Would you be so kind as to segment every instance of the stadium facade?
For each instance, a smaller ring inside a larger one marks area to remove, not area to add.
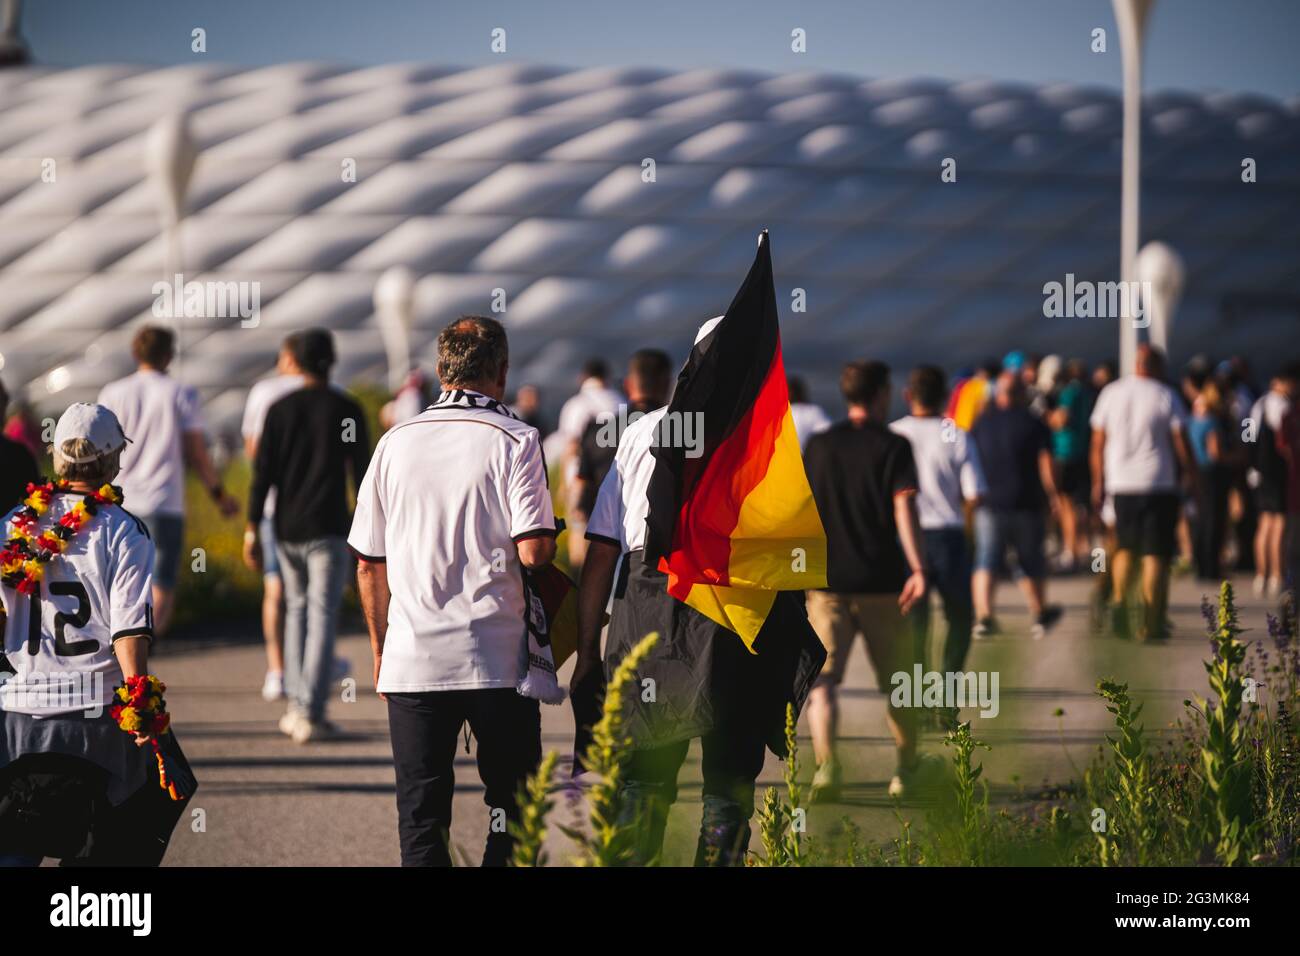
[[[1115,355],[1118,333],[1110,319],[1044,317],[1044,283],[1117,277],[1121,107],[1117,93],[1092,88],[724,71],[673,72],[624,68],[569,70],[523,65],[468,69],[402,64],[356,70],[308,61],[265,68],[100,66],[63,70],[18,66],[0,72],[0,371],[11,391],[49,409],[93,396],[101,384],[128,371],[130,331],[151,316],[165,265],[159,190],[146,174],[146,133],[160,117],[183,112],[201,151],[186,200],[181,257],[186,280],[257,283],[260,320],[193,318],[185,321],[183,377],[200,387],[215,422],[236,421],[248,385],[271,370],[278,341],[290,329],[318,324],[335,331],[342,355],[339,379],[384,381],[386,364],[371,305],[376,279],[389,266],[406,265],[417,277],[413,345],[426,366],[437,329],[457,313],[498,308],[512,335],[512,384],[538,383],[552,406],[571,388],[578,364],[593,353],[618,361],[640,345],[658,345],[683,358],[697,324],[724,309],[751,259],[758,228],[771,229],[787,365],[829,401],[843,359],[871,354],[898,363],[934,360],[952,369],[1010,347],[1096,359]],[[1173,333],[1174,357],[1241,351],[1262,370],[1294,353],[1300,322],[1300,104],[1251,96],[1161,93],[1144,101],[1142,239],[1168,241],[1186,262],[1187,283]],[[1257,182],[1242,182],[1245,159],[1253,159]],[[940,178],[947,158],[955,160],[955,183]],[[55,160],[55,182],[41,178],[47,159]]]

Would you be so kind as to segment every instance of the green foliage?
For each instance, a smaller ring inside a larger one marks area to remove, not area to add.
[[[775,786],[767,788],[759,813],[758,828],[765,856],[751,858],[751,865],[773,867],[795,867],[808,865],[809,858],[804,846],[803,836],[807,815],[802,805],[802,788],[798,781],[799,768],[797,737],[797,721],[793,705],[787,703],[785,731],[787,758],[784,773],[788,802],[782,801]]]
[[[660,637],[654,631],[640,641],[620,662],[606,688],[601,719],[593,726],[591,743],[583,760],[583,768],[597,777],[588,794],[590,833],[584,833],[574,828],[564,827],[563,832],[580,845],[577,865],[606,867],[627,865],[634,860],[636,827],[620,821],[622,773],[628,758],[630,741],[623,731],[623,694],[628,685],[636,680],[636,670]]]
[[[955,751],[952,762],[955,773],[955,792],[958,827],[956,833],[962,861],[975,865],[984,865],[985,832],[988,813],[989,791],[987,782],[982,780],[983,766],[973,764],[973,755],[977,748],[992,750],[988,745],[973,738],[969,720],[960,723],[945,736],[945,746],[953,747]]]
[[[1251,766],[1243,750],[1243,727],[1242,723],[1243,679],[1242,665],[1247,649],[1237,638],[1241,632],[1230,582],[1222,583],[1216,626],[1210,637],[1215,656],[1204,663],[1210,689],[1217,700],[1217,706],[1198,696],[1193,706],[1205,724],[1205,741],[1201,749],[1202,770],[1208,789],[1207,797],[1213,819],[1214,858],[1228,867],[1240,862],[1252,816],[1251,783]]]
[[[1157,819],[1156,796],[1145,746],[1143,726],[1137,722],[1144,706],[1134,706],[1128,692],[1128,685],[1104,678],[1097,685],[1098,694],[1107,702],[1107,709],[1115,718],[1118,737],[1106,736],[1113,755],[1115,773],[1112,778],[1112,793],[1116,802],[1108,816],[1108,828],[1098,835],[1103,866],[1124,862],[1140,866],[1148,865],[1151,853],[1162,838],[1162,828]]]
[[[174,623],[177,628],[216,621],[257,620],[262,592],[261,576],[242,564],[242,541],[251,471],[248,461],[241,456],[231,460],[222,473],[223,486],[240,502],[241,512],[229,520],[222,516],[195,474],[189,473],[185,481],[186,515]],[[202,573],[196,570],[196,548],[202,548]]]
[[[557,761],[556,751],[548,751],[535,773],[528,777],[518,796],[519,823],[509,823],[509,829],[515,839],[512,862],[515,867],[536,867],[545,865],[546,858],[542,848],[546,837],[546,817],[553,808],[555,802],[548,796]]]

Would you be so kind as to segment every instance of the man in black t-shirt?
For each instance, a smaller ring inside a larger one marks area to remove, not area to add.
[[[327,330],[310,328],[293,340],[293,357],[302,375],[302,387],[277,401],[270,408],[256,449],[243,554],[247,565],[258,570],[261,559],[260,529],[267,492],[278,489],[274,523],[286,604],[284,640],[286,694],[291,702],[279,728],[298,744],[336,737],[338,729],[326,719],[326,706],[342,590],[349,565],[346,542],[351,523],[347,493],[349,473],[354,491],[359,485],[369,463],[370,447],[363,409],[350,397],[329,385],[329,373],[336,360],[333,339]]]
[[[1003,569],[1008,548],[1015,552],[1019,580],[1032,618],[1031,636],[1040,640],[1061,615],[1060,607],[1045,605],[1046,561],[1044,551],[1047,509],[1058,501],[1050,451],[1051,433],[1045,424],[1028,409],[1024,382],[1015,372],[1005,371],[999,377],[994,405],[974,424],[971,433],[984,468],[988,491],[975,515],[976,546],[972,589],[977,622],[972,636],[985,639],[998,631],[992,615],[995,578]]]
[[[853,362],[841,374],[841,388],[848,406],[848,419],[810,438],[804,453],[807,474],[827,538],[828,588],[808,592],[808,618],[828,651],[824,668],[810,695],[808,710],[817,767],[812,790],[815,800],[835,800],[841,781],[833,746],[837,720],[836,688],[843,680],[849,652],[858,632],[864,637],[879,689],[889,696],[894,673],[912,674],[913,642],[904,617],[926,592],[915,498],[918,482],[910,442],[886,428],[890,396],[889,368],[881,362]],[[891,796],[901,797],[920,766],[916,751],[916,711],[891,706],[886,716],[898,750],[898,768],[888,788]]]
[[[6,514],[26,497],[28,483],[39,482],[39,474],[35,460],[29,450],[22,444],[0,435],[0,515]],[[4,425],[9,395],[0,382],[0,426]]]

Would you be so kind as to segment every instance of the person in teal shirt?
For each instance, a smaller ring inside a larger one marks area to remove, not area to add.
[[[1081,360],[1073,359],[1067,364],[1063,378],[1065,383],[1058,394],[1056,404],[1047,417],[1052,430],[1051,444],[1058,491],[1058,514],[1061,527],[1062,547],[1060,562],[1062,570],[1073,570],[1077,562],[1086,560],[1089,497],[1091,484],[1088,459],[1089,437],[1089,420],[1095,396],[1087,380],[1087,368]]]

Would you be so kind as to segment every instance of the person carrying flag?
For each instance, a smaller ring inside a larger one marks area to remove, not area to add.
[[[755,264],[725,315],[703,325],[669,405],[644,415],[624,430],[613,465],[600,488],[585,534],[590,543],[579,589],[577,661],[571,683],[576,713],[597,692],[601,676],[600,629],[611,588],[615,591],[603,671],[606,678],[647,632],[661,635],[637,673],[642,693],[625,702],[625,728],[633,749],[624,773],[623,819],[637,828],[635,860],[646,865],[660,856],[669,808],[677,796],[677,777],[693,738],[702,739],[703,811],[695,863],[706,866],[742,864],[748,845],[756,779],[768,748],[786,757],[784,729],[788,704],[798,714],[826,656],[802,607],[802,589],[825,585],[825,537],[803,469],[781,354],[767,233],[762,234]]]

